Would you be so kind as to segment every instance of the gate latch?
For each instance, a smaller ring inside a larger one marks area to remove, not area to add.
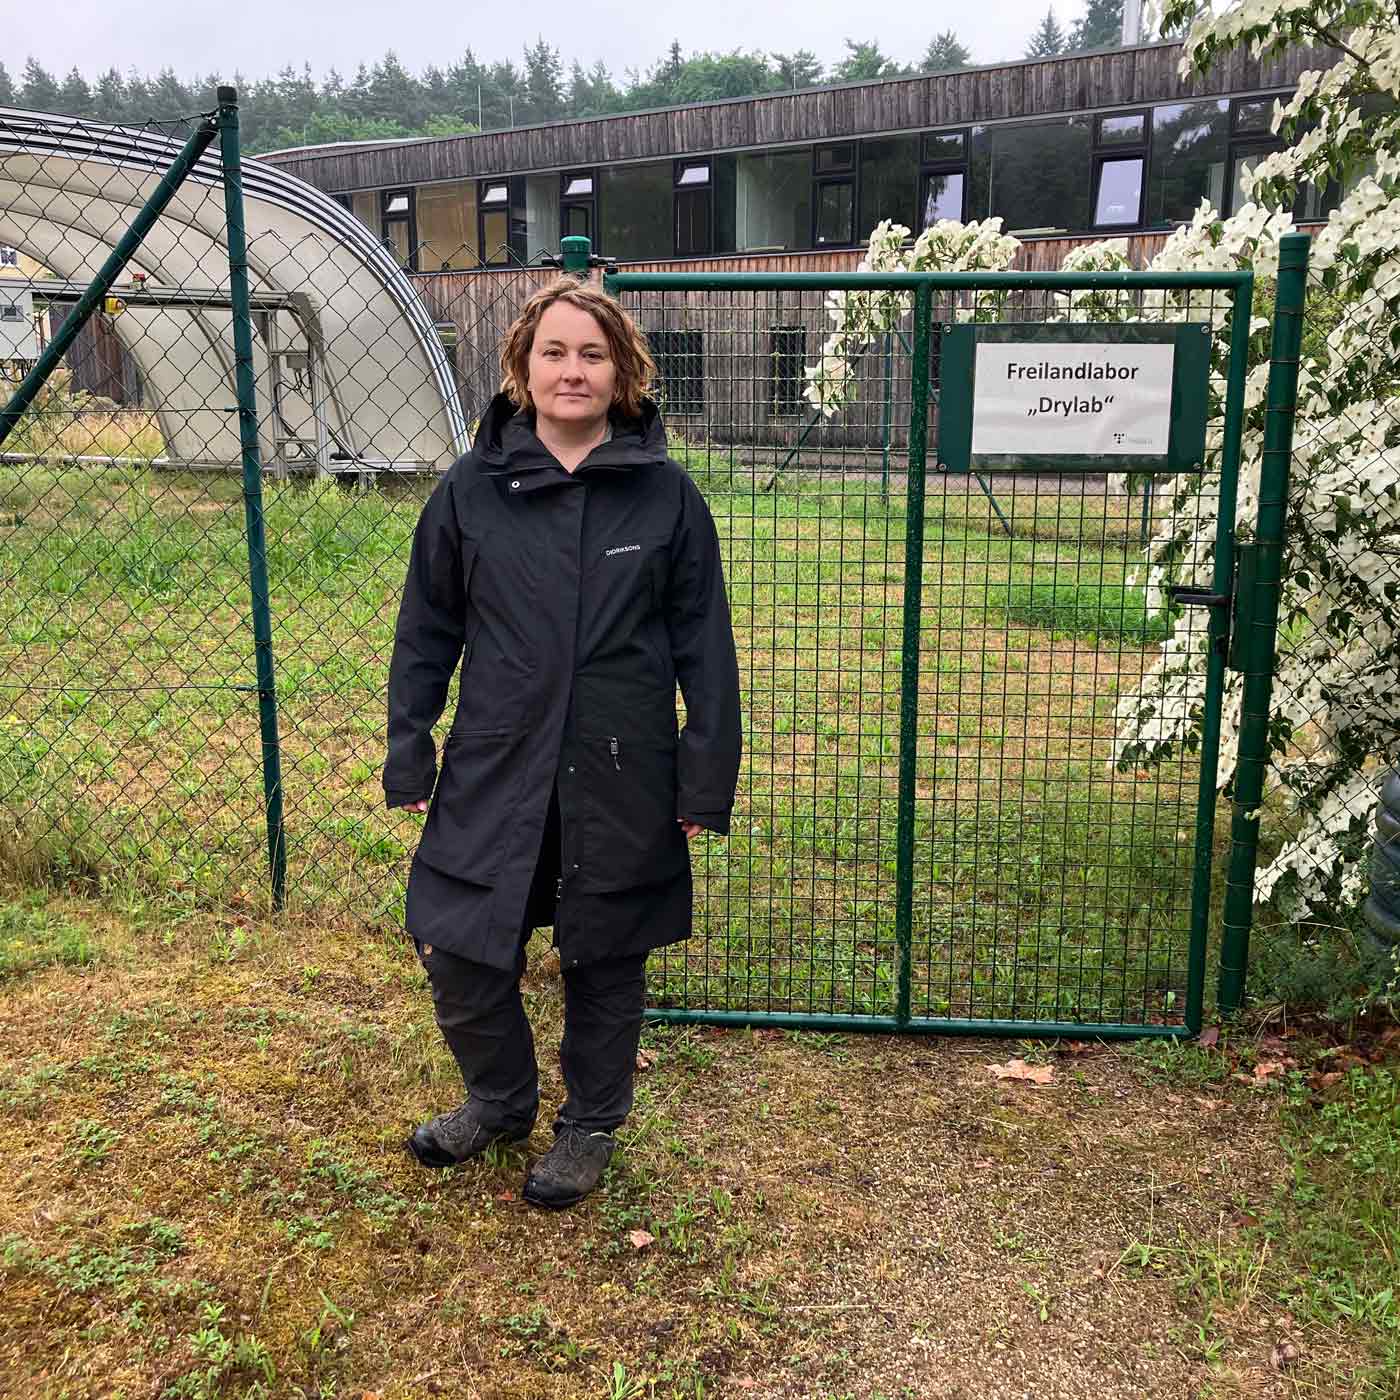
[[[1225,609],[1225,613],[1215,615],[1223,620],[1212,644],[1213,648],[1220,656],[1228,656],[1230,641],[1230,608],[1234,600],[1230,594],[1217,593],[1205,587],[1183,585],[1169,586],[1168,593],[1172,602],[1186,607],[1206,607],[1212,609]]]

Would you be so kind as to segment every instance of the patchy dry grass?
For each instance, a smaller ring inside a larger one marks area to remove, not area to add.
[[[1054,1065],[1051,1086],[995,1081],[986,1066],[1010,1053],[1004,1043],[654,1028],[622,1150],[602,1189],[578,1210],[536,1213],[518,1200],[527,1153],[512,1149],[450,1174],[424,1173],[400,1147],[412,1123],[460,1094],[416,961],[397,940],[292,922],[274,925],[182,913],[169,903],[134,907],[125,918],[69,895],[38,903],[8,894],[7,927],[81,930],[88,956],[41,958],[0,985],[0,1394],[19,1397],[424,1397],[860,1397],[1316,1397],[1360,1395],[1368,1360],[1362,1336],[1334,1318],[1304,1317],[1271,1294],[1250,1228],[1288,1178],[1277,1076],[1242,1085],[1204,1051],[1018,1050]],[[561,1021],[560,986],[546,949],[534,947],[524,992],[541,1044],[546,1113],[561,1096],[551,1052]],[[1281,1370],[1272,1363],[1281,1338],[1297,1349]]]

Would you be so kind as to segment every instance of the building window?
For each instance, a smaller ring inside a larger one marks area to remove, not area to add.
[[[662,412],[673,414],[702,414],[704,407],[704,332],[689,330],[658,330],[646,333],[649,347],[657,367],[656,393]]]
[[[1093,163],[1093,224],[1095,228],[1134,227],[1141,225],[1147,148],[1147,112],[1103,115],[1097,119]]]
[[[711,188],[711,168],[708,161],[677,161],[674,170],[675,252],[677,256],[705,255],[713,250],[713,204]]]
[[[454,182],[420,187],[416,191],[415,210],[417,237],[417,267],[421,273],[474,268],[479,262],[476,182]]]
[[[674,256],[675,247],[673,163],[669,161],[603,168],[599,173],[598,217],[600,253],[622,260],[667,260]]]
[[[775,416],[800,414],[807,405],[803,396],[807,330],[803,325],[771,326],[769,334],[769,412]]]
[[[964,221],[966,214],[966,203],[968,135],[966,131],[926,132],[922,138],[920,166],[920,229],[925,229],[942,220]]]
[[[1227,146],[1228,105],[1224,100],[1202,100],[1155,107],[1152,112],[1150,159],[1145,223],[1150,227],[1170,226],[1190,220],[1204,198],[1219,210],[1223,201]]]
[[[779,252],[811,247],[812,167],[808,150],[773,152],[739,156],[735,171],[735,248],[741,252]]]
[[[1232,118],[1232,134],[1239,136],[1249,135],[1267,137],[1272,137],[1272,115],[1274,103],[1272,99],[1244,99],[1235,101]]]
[[[595,222],[595,178],[592,171],[565,172],[560,178],[560,236],[581,236],[593,238]]]
[[[417,240],[415,223],[414,192],[411,188],[383,190],[380,197],[381,236],[385,243],[395,254],[401,266],[410,271],[417,271]]]
[[[875,139],[861,142],[859,161],[859,236],[865,239],[879,222],[887,220],[915,230],[919,185],[920,139],[911,135]]]
[[[815,147],[813,155],[813,211],[812,246],[848,246],[855,241],[855,143],[846,143]]]
[[[479,238],[482,262],[490,266],[500,266],[525,261],[528,226],[526,184],[524,176],[479,181],[478,195]]]
[[[1001,216],[1006,231],[1014,235],[1059,234],[1090,227],[1090,181],[1093,123],[1087,116],[975,128],[971,133],[968,172],[968,214],[971,219]]]
[[[1231,215],[1244,205],[1249,198],[1244,188],[1244,167],[1256,168],[1264,157],[1285,148],[1283,140],[1271,131],[1274,98],[1256,99],[1235,99],[1230,108],[1230,141],[1224,193],[1229,205],[1222,210]],[[1341,187],[1336,181],[1330,181],[1321,189],[1309,183],[1300,186],[1292,211],[1295,221],[1315,221],[1323,219],[1341,200]]]
[[[526,258],[533,263],[540,254],[558,254],[562,223],[562,208],[560,182],[554,174],[526,176]]]
[[[814,158],[814,170],[819,175],[849,171],[853,170],[855,159],[855,143],[842,143],[834,145],[820,146],[815,149]]]

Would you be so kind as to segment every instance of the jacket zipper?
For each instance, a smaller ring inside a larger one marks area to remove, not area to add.
[[[609,749],[616,771],[621,771],[619,756],[619,740],[615,737],[609,737]]]

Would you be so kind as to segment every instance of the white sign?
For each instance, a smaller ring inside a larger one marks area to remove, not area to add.
[[[1165,456],[1168,450],[1174,355],[1173,344],[1111,343],[1029,343],[977,343],[976,350],[971,451],[974,457],[984,454],[1047,457],[1058,455]]]

